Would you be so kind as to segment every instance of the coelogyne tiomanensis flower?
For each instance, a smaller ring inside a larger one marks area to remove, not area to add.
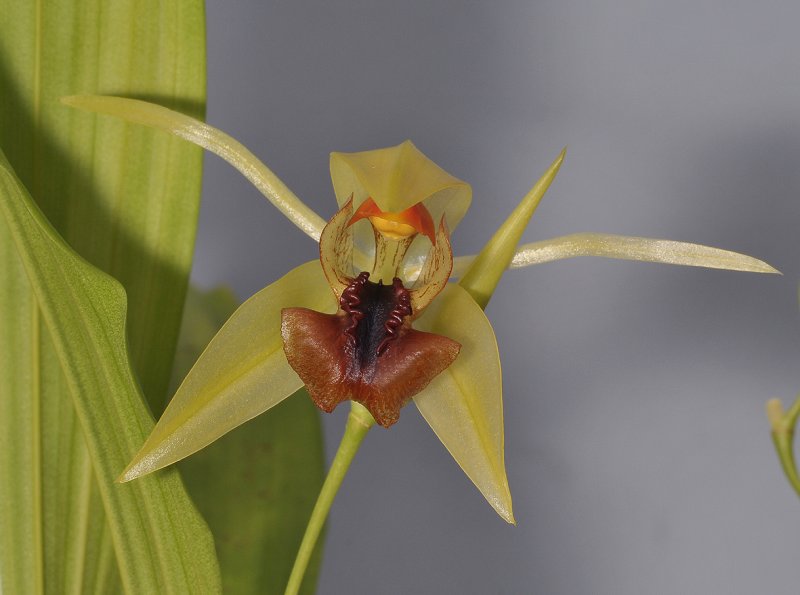
[[[331,156],[331,175],[340,209],[327,225],[246,148],[224,133],[187,116],[141,101],[109,97],[65,97],[64,103],[162,129],[215,152],[240,170],[289,219],[320,244],[320,260],[301,265],[245,302],[224,325],[192,368],[147,440],[120,479],[127,481],[169,465],[199,450],[227,432],[285,399],[305,385],[318,406],[328,412],[345,399],[353,400],[345,434],[314,509],[286,591],[295,594],[334,495],[364,434],[376,422],[387,427],[397,421],[401,407],[411,398],[451,454],[501,517],[514,523],[504,461],[503,415],[500,367],[494,333],[483,311],[504,270],[579,256],[598,256],[767,273],[778,272],[767,264],[744,255],[696,244],[594,233],[575,234],[517,246],[528,221],[558,171],[564,154],[559,156],[476,257],[452,258],[447,227],[454,229],[470,205],[471,188],[438,167],[408,142],[386,149]],[[459,284],[447,282],[450,277],[460,277]]]
[[[412,397],[420,412],[485,497],[505,520],[513,522],[511,499],[505,472],[500,367],[495,336],[481,308],[462,287],[448,282],[453,264],[448,227],[459,222],[471,202],[471,188],[427,159],[411,142],[394,147],[358,153],[331,155],[331,173],[340,209],[319,233],[320,259],[300,266],[250,298],[229,319],[192,368],[146,442],[121,477],[125,481],[156,470],[192,454],[240,424],[269,409],[305,385],[317,405],[328,412],[346,398],[363,404],[377,423],[386,427],[397,421],[401,407]],[[560,160],[545,175],[553,179]]]

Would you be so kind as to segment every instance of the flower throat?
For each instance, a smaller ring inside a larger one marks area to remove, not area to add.
[[[380,357],[397,337],[404,318],[412,314],[409,291],[405,289],[400,278],[394,277],[392,285],[384,285],[381,279],[378,283],[369,281],[369,273],[361,272],[342,293],[340,299],[340,308],[349,315],[350,321],[344,332],[347,336],[347,348],[352,350],[355,360],[361,369],[369,368],[374,362],[375,358]]]

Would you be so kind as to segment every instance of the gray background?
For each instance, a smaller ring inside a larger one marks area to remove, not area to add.
[[[791,398],[799,388],[797,281],[800,276],[800,34],[800,4],[795,0],[456,2],[285,1],[279,2],[208,2],[209,122],[240,138],[326,219],[335,211],[326,158],[331,150],[352,151],[388,146],[410,138],[436,162],[474,186],[474,205],[453,239],[457,253],[476,251],[565,144],[570,145],[567,160],[525,236],[526,242],[578,231],[599,231],[694,241],[753,254],[783,270],[781,277],[588,259],[552,263],[506,275],[487,312],[495,327],[504,367],[507,466],[519,527],[508,526],[494,514],[411,406],[394,429],[370,434],[333,509],[320,593],[796,594],[800,588],[800,503],[780,474],[762,407],[768,396]],[[316,246],[287,222],[224,162],[209,156],[194,281],[204,286],[228,282],[243,298],[315,255]],[[331,454],[342,431],[346,407],[324,420]]]

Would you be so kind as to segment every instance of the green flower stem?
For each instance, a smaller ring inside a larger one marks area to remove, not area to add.
[[[795,491],[800,495],[800,479],[795,462],[793,445],[795,428],[800,411],[800,396],[785,413],[780,399],[771,399],[767,404],[767,415],[772,427],[772,437],[781,465],[786,476]]]
[[[374,425],[375,421],[366,408],[352,400],[351,411],[347,420],[345,431],[313,510],[301,544],[285,591],[285,595],[295,595],[299,592],[310,558],[326,520],[334,499],[352,461],[369,429]]]

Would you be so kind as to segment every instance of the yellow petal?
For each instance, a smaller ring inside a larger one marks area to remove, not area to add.
[[[201,449],[234,428],[274,406],[303,386],[299,378],[289,366],[284,353],[280,331],[282,308],[292,306],[331,312],[336,308],[318,261],[313,261],[296,268],[246,301],[231,317],[207,347],[181,385],[144,445],[121,476],[120,481],[127,481],[169,465]]]
[[[471,201],[471,186],[443,170],[415,147],[410,140],[393,147],[354,153],[332,153],[330,159],[331,176],[338,203],[341,207],[352,196],[354,210],[370,196],[383,211],[398,213],[420,202],[424,202],[434,222],[439,222],[444,214],[449,230],[454,230],[465,214]],[[356,248],[368,254],[375,252],[371,227],[365,223],[354,224]],[[419,236],[410,249],[406,258],[409,262],[422,258],[428,250],[429,241]]]
[[[503,412],[500,361],[492,327],[481,309],[464,289],[451,282],[414,325],[422,330],[441,334],[461,343],[461,352],[452,365],[433,380],[430,385],[413,399],[425,419],[460,466],[502,518],[514,524],[511,497],[505,470]]]
[[[183,114],[149,102],[119,97],[87,95],[64,97],[60,100],[65,105],[89,111],[118,117],[131,122],[162,130],[191,142],[221,157],[239,171],[294,224],[317,242],[325,221],[304,203],[261,161],[239,142],[223,132],[200,121]]]
[[[666,240],[595,233],[578,233],[523,245],[516,253],[511,263],[511,268],[523,267],[561,259],[583,256],[596,256],[619,259],[644,261],[758,273],[781,273],[776,269],[762,261],[743,254],[697,244]]]
[[[556,175],[565,157],[566,149],[563,150],[499,228],[474,260],[459,282],[470,294],[483,309],[488,303],[503,273],[511,262],[520,239],[531,217]]]

